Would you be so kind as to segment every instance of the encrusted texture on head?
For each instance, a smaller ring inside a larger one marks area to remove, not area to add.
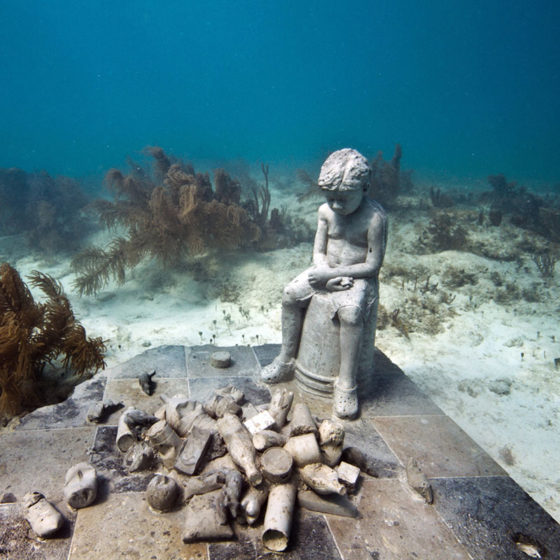
[[[368,187],[371,174],[371,169],[366,158],[357,151],[349,148],[345,148],[334,152],[326,159],[321,168],[318,184],[321,189],[328,190],[339,190],[343,191],[354,190],[362,190]]]

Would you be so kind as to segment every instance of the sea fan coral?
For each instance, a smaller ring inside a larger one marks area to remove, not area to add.
[[[31,285],[40,289],[47,296],[44,303],[35,302],[29,289],[20,277],[18,272],[6,262],[0,266],[0,417],[8,418],[41,404],[42,400],[38,390],[38,383],[46,365],[57,363],[80,378],[105,367],[104,356],[105,347],[101,338],[87,338],[85,330],[75,319],[70,304],[59,283],[50,276],[34,270],[30,276]]]

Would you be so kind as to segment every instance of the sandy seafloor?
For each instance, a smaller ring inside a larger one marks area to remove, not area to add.
[[[381,277],[381,305],[387,310],[384,328],[378,329],[376,345],[425,391],[432,399],[500,464],[527,491],[560,522],[560,372],[553,360],[560,357],[560,264],[553,279],[544,281],[529,254],[520,250],[516,259],[508,262],[461,251],[446,251],[429,254],[418,250],[417,240],[429,221],[426,194],[405,201],[402,208],[390,214],[389,244]],[[201,259],[194,275],[188,270],[163,271],[153,262],[146,262],[131,272],[124,286],[110,285],[96,296],[81,297],[72,291],[73,276],[68,259],[27,257],[19,238],[1,238],[0,259],[14,265],[23,276],[35,268],[52,275],[63,283],[76,315],[91,336],[100,336],[108,342],[108,366],[124,361],[150,347],[168,344],[193,345],[212,342],[218,345],[280,343],[280,300],[283,285],[311,262],[311,241],[295,247],[263,253],[242,253],[223,258],[210,255]],[[473,214],[465,211],[471,241],[479,241],[498,253],[522,246],[525,239],[538,237],[505,223],[499,227],[477,224]],[[273,205],[287,204],[314,225],[316,209],[321,201],[318,197],[299,205],[292,196],[273,191]],[[473,274],[465,280],[450,279],[451,268]],[[390,316],[398,309],[398,316],[409,332],[391,325]],[[104,232],[91,241],[98,243],[110,238]],[[516,287],[507,291],[507,282]]]

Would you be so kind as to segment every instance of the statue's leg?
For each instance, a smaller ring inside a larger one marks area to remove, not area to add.
[[[261,376],[262,380],[268,383],[275,383],[287,380],[293,373],[294,366],[293,361],[296,356],[299,345],[305,310],[308,305],[310,296],[306,293],[311,291],[306,286],[302,286],[298,281],[299,276],[285,288],[282,301],[282,345],[280,353],[273,362],[261,370]]]
[[[352,418],[358,414],[358,407],[357,384],[356,380],[358,367],[360,346],[364,330],[363,313],[360,307],[352,305],[339,308],[338,313],[340,324],[340,364],[339,375],[334,386],[334,413],[341,418]]]
[[[289,292],[289,286],[284,291],[282,305],[282,347],[278,358],[283,362],[287,362],[295,358],[298,350],[305,309],[295,298],[293,294]]]

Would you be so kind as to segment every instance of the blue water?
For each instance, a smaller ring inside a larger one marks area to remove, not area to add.
[[[1,0],[0,5],[1,48],[0,125],[2,136],[0,167],[20,167],[28,171],[40,169],[75,176],[95,176],[137,154],[145,145],[157,145],[185,159],[268,161],[273,166],[318,165],[330,151],[349,145],[370,156],[382,149],[389,157],[396,142],[403,144],[404,166],[428,175],[475,178],[498,172],[520,181],[553,185],[560,183],[560,3],[556,0],[519,1],[472,0],[388,1],[276,0],[149,1],[107,0]]]

